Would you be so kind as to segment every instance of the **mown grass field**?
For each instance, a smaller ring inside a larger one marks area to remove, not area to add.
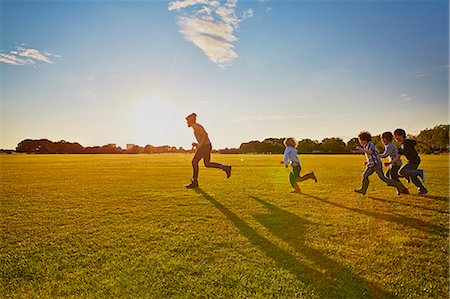
[[[239,155],[214,155],[212,160],[233,165],[233,176],[227,180],[224,173],[215,169],[200,168],[200,190],[189,190],[184,187],[191,177],[190,155],[167,154],[161,155],[1,155],[1,297],[84,297],[96,298],[237,297],[266,298],[270,297],[339,298],[448,298],[448,278],[449,165],[448,156],[423,156],[422,166],[427,172],[426,185],[430,192],[428,197],[397,196],[394,189],[387,187],[373,175],[367,196],[356,195],[352,190],[360,186],[360,177],[364,169],[364,156],[334,156],[300,155],[304,172],[314,170],[320,182],[308,181],[300,184],[304,194],[290,194],[289,170],[280,165],[281,156]],[[418,194],[411,183],[408,190]]]

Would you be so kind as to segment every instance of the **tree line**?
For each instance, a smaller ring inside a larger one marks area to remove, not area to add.
[[[16,148],[16,151],[21,153],[52,154],[133,154],[182,153],[190,153],[194,150],[187,150],[181,147],[176,147],[167,145],[161,146],[157,146],[147,145],[143,147],[136,145],[128,149],[123,149],[110,144],[102,146],[84,147],[76,142],[69,142],[62,140],[57,142],[53,142],[47,139],[31,140],[33,139],[27,139],[20,142]],[[361,153],[354,148],[359,144],[357,137],[345,142],[340,138],[333,137],[329,138],[325,138],[321,141],[307,139],[303,139],[299,141],[297,149],[299,153]],[[239,148],[227,148],[214,151],[225,154],[246,154],[250,153],[265,154],[282,154],[285,148],[283,144],[284,138],[267,138],[262,141],[253,141],[242,143]],[[418,150],[423,153],[436,153],[449,152],[449,124],[445,125],[438,125],[433,128],[423,130],[416,136],[408,135],[437,145],[432,150],[422,145],[418,145]],[[377,146],[380,151],[384,150],[380,134],[372,137],[373,143]]]
[[[301,139],[298,143],[297,149],[299,153],[362,153],[354,149],[359,143],[357,136],[345,143],[342,138],[332,137],[330,138],[325,138],[321,141],[308,139]],[[438,125],[431,129],[422,130],[417,136],[408,135],[408,138],[416,138],[433,143],[436,147],[432,149],[426,147],[422,145],[417,146],[418,151],[424,153],[440,153],[449,152],[449,124],[445,125]],[[239,148],[225,149],[217,151],[223,153],[256,153],[261,154],[268,153],[279,154],[283,153],[285,148],[283,144],[284,138],[268,138],[261,141],[252,141],[241,144]],[[372,142],[376,145],[380,152],[384,151],[384,146],[382,142],[381,135],[372,136]],[[393,143],[397,146],[399,145],[394,140]]]
[[[102,146],[84,147],[76,142],[69,142],[62,140],[57,142],[53,142],[47,139],[39,139],[37,140],[27,139],[20,142],[16,148],[16,152],[33,154],[139,154],[143,153],[147,154],[168,153],[186,153],[191,151],[186,150],[181,147],[177,148],[177,147],[167,145],[161,146],[157,146],[147,145],[143,147],[136,145],[128,149],[123,149],[114,145],[110,144]]]

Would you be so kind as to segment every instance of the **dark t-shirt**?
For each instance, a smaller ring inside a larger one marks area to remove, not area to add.
[[[407,158],[409,162],[416,163],[420,162],[420,158],[415,148],[416,142],[415,140],[409,139],[405,139],[403,143],[403,144],[400,145],[398,149],[398,154],[403,155]]]

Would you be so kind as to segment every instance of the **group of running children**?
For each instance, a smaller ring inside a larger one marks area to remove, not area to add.
[[[403,129],[396,129],[393,134],[390,132],[385,132],[380,136],[385,148],[384,152],[380,154],[372,141],[371,133],[364,131],[358,135],[360,145],[355,148],[365,153],[366,160],[365,164],[366,168],[362,176],[362,185],[360,189],[355,189],[354,192],[365,195],[369,185],[369,178],[373,173],[377,174],[379,178],[389,186],[396,187],[398,195],[405,194],[409,194],[408,189],[401,183],[400,178],[405,178],[408,182],[412,181],[419,191],[418,195],[426,195],[428,192],[423,183],[425,180],[425,174],[424,170],[418,168],[421,160],[415,148],[416,144],[423,144],[429,147],[433,147],[432,143],[416,139],[411,139],[407,138],[406,133]],[[196,122],[197,114],[193,113],[186,117],[187,125],[193,128],[197,142],[192,144],[193,148],[196,148],[196,152],[192,161],[192,165],[194,174],[190,184],[185,187],[190,188],[198,188],[198,164],[202,158],[206,167],[222,169],[225,172],[228,179],[231,175],[231,166],[224,165],[210,161],[210,157],[212,146],[207,133],[203,127]],[[298,183],[309,179],[318,182],[314,172],[310,172],[302,176],[300,175],[301,167],[300,161],[298,157],[297,147],[298,143],[292,136],[284,140],[285,149],[284,154],[284,159],[280,162],[287,167],[291,165],[292,169],[289,176],[290,184],[294,188],[293,193],[302,193]],[[387,173],[383,173],[383,164],[381,158],[388,158],[388,162],[383,163],[388,167]],[[407,162],[402,168],[401,155],[406,156]],[[400,144],[398,148],[392,143],[394,138]]]

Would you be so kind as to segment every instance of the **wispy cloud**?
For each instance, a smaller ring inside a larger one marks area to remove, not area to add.
[[[31,48],[27,48],[20,46],[6,54],[4,53],[0,53],[0,62],[7,64],[20,66],[27,65],[35,64],[37,62],[42,62],[50,64],[54,63],[53,58],[59,58],[60,56],[45,52],[42,52],[36,49]]]
[[[273,115],[250,115],[248,116],[244,116],[237,119],[232,120],[231,123],[234,123],[248,121],[284,121],[288,120],[305,119],[311,118],[311,116],[305,115],[293,116]]]
[[[403,94],[400,95],[401,99],[408,102],[413,100],[413,97],[403,93]]]
[[[255,14],[251,8],[243,12],[241,18],[236,17],[236,12],[237,0],[228,0],[224,1],[214,0],[180,0],[170,2],[167,8],[171,11],[174,10],[180,12],[177,22],[180,27],[180,31],[187,41],[191,42],[203,51],[210,60],[222,68],[224,68],[231,65],[233,60],[237,58],[238,56],[234,49],[234,44],[237,40],[236,31],[239,27],[239,23]]]

